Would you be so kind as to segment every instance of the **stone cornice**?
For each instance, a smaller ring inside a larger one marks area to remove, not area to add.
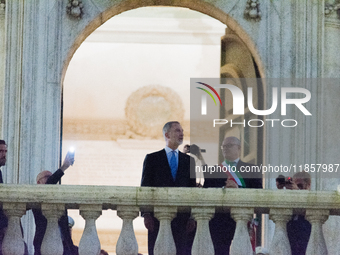
[[[150,133],[140,134],[136,133],[135,131],[128,126],[128,120],[87,120],[67,119],[63,119],[63,139],[68,140],[106,140],[129,139],[138,139],[151,138]],[[189,120],[183,120],[182,124],[187,136],[190,136],[190,125]]]

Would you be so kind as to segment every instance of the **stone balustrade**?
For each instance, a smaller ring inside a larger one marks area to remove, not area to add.
[[[83,235],[79,244],[79,255],[97,255],[100,250],[100,244],[97,234],[95,222],[104,210],[111,209],[116,210],[119,217],[123,219],[122,230],[116,246],[117,255],[137,255],[138,247],[134,232],[132,222],[138,215],[140,210],[154,211],[155,215],[160,221],[160,230],[155,246],[155,254],[176,254],[174,242],[171,233],[170,222],[177,212],[190,212],[197,222],[197,229],[192,254],[199,255],[206,255],[213,254],[213,247],[209,231],[209,222],[215,211],[230,211],[237,224],[233,243],[231,250],[231,255],[253,255],[247,229],[247,221],[256,213],[268,214],[275,223],[275,229],[270,249],[270,254],[291,254],[286,229],[286,224],[293,214],[305,213],[307,219],[311,222],[312,230],[306,254],[328,254],[322,230],[322,225],[327,219],[329,215],[340,215],[340,196],[337,191],[317,191],[267,190],[237,189],[166,188],[97,186],[40,185],[22,185],[0,184],[0,200],[4,211],[9,219],[9,225],[3,241],[3,255],[22,255],[24,248],[20,227],[20,217],[28,210],[32,208],[41,208],[48,221],[47,229],[43,241],[41,250],[44,255],[62,255],[63,251],[58,225],[58,219],[65,209],[79,209],[82,216],[86,221]]]

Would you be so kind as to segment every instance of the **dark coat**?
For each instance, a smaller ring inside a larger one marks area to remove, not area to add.
[[[195,178],[190,179],[190,163],[191,165],[191,169],[194,169],[195,165],[195,162],[193,158],[179,151],[178,159],[179,159],[177,175],[176,176],[176,180],[174,181],[172,176],[171,171],[166,154],[165,149],[146,155],[143,166],[143,171],[142,175],[141,186],[156,187],[195,187],[196,183]]]
[[[173,179],[170,168],[165,149],[146,155],[143,166],[143,171],[142,175],[141,186],[154,187],[196,187],[196,182],[195,178],[190,178],[190,169],[195,169],[195,162],[193,158],[179,151],[178,160],[178,168],[175,180]],[[190,213],[178,213],[176,217],[172,220],[171,225],[173,235],[176,247],[177,255],[190,255],[192,244],[194,239],[195,231],[188,233],[186,231],[186,226],[190,216]],[[159,228],[159,221],[153,217],[155,223],[154,230],[153,232],[148,231],[148,249],[149,255],[153,255],[153,251]],[[152,218],[153,214],[151,214]]]
[[[307,247],[309,240],[311,232],[311,224],[306,220],[304,216],[300,215],[293,215],[292,219],[287,223],[287,233],[291,248],[292,254],[293,255],[304,255],[306,252]]]

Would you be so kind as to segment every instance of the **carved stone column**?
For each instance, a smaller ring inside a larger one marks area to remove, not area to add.
[[[270,209],[270,219],[274,221],[275,225],[275,229],[273,238],[271,243],[270,250],[270,254],[285,255],[291,255],[291,251],[290,244],[287,233],[287,223],[291,218],[293,213],[292,209]]]
[[[60,232],[58,224],[58,221],[65,211],[65,207],[64,204],[42,204],[41,207],[43,215],[47,218],[47,226],[46,230],[41,247],[41,255],[63,255],[63,246]]]
[[[252,246],[251,246],[249,234],[247,226],[248,221],[252,219],[254,211],[253,208],[231,208],[231,214],[233,218],[236,222],[236,228],[233,241],[230,250],[230,254],[233,255],[253,255]]]
[[[20,224],[20,220],[22,216],[26,213],[26,203],[4,203],[3,208],[5,213],[8,218],[8,226],[3,240],[2,247],[2,251],[4,255],[23,254],[24,252],[24,242],[21,230]]]
[[[99,205],[80,205],[79,210],[80,210],[80,214],[85,220],[85,228],[79,244],[79,255],[96,255],[100,253],[101,247],[96,228],[95,222],[97,218],[101,215],[102,211],[102,206],[101,204]]]
[[[323,233],[322,226],[324,222],[328,219],[329,211],[327,210],[306,210],[306,219],[310,222],[312,226],[311,233],[306,252],[307,255],[327,255],[328,253]]]
[[[192,214],[195,219],[197,222],[197,228],[195,237],[192,249],[192,254],[199,255],[214,255],[214,248],[211,237],[210,232],[209,226],[209,222],[213,215],[214,215],[215,209],[214,207],[203,208],[199,207],[196,207],[192,208]]]
[[[176,255],[176,248],[172,233],[171,226],[171,222],[172,220],[175,216],[177,211],[177,207],[155,207],[154,212],[156,218],[160,221],[160,225],[158,235],[155,243],[154,252],[155,255]]]
[[[139,214],[139,207],[133,206],[118,206],[117,209],[117,215],[121,218],[123,219],[123,224],[121,232],[118,241],[117,240],[116,251],[117,255],[136,255],[138,252],[138,244],[135,235],[133,227],[133,221]]]

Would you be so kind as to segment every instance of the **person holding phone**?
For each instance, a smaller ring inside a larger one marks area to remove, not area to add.
[[[65,157],[62,166],[52,174],[51,172],[46,170],[39,173],[36,178],[37,184],[57,184],[61,179],[65,172],[69,167],[73,165],[74,161],[74,151],[70,150]],[[74,245],[72,240],[68,222],[67,210],[66,209],[64,215],[59,219],[58,224],[60,229],[63,245],[64,251],[63,255],[78,255],[78,248]],[[34,255],[41,255],[41,247],[44,235],[45,235],[47,224],[47,220],[42,213],[41,209],[32,209],[35,220],[36,228],[35,235],[33,243],[35,250]]]

